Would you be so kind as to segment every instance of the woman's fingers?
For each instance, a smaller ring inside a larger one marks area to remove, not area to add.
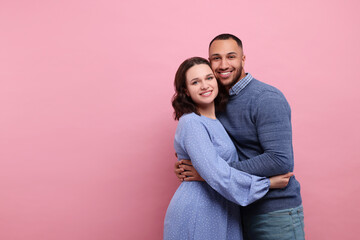
[[[290,172],[284,175],[288,178],[289,178],[295,175],[294,174],[293,172]]]

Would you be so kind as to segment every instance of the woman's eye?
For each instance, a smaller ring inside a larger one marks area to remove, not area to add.
[[[195,81],[191,83],[193,84],[194,85],[195,85],[199,82]]]
[[[211,80],[215,77],[212,76],[210,77],[208,77],[207,80]]]

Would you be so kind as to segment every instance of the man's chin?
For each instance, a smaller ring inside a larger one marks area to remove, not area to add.
[[[233,79],[232,78],[222,79],[220,77],[220,81],[225,87],[229,88],[228,87],[230,88],[233,84]]]

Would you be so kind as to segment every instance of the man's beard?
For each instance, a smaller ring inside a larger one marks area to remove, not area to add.
[[[226,87],[228,90],[234,86],[240,79],[243,67],[242,69],[242,67],[241,65],[237,72],[235,76],[233,78],[230,84],[227,86]]]

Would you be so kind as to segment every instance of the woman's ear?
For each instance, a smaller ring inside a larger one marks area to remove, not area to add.
[[[185,89],[185,93],[189,98],[190,96],[190,95],[187,89]]]

